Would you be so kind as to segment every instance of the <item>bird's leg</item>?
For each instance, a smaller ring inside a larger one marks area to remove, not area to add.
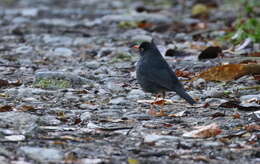
[[[164,91],[162,91],[162,101],[165,101],[166,92]],[[160,109],[160,113],[164,113],[163,109]],[[164,105],[164,102],[163,103]]]
[[[154,101],[152,102],[151,103],[150,109],[154,109],[155,107],[155,105],[157,101],[159,98],[160,94],[156,94],[155,97]]]
[[[160,95],[161,94],[156,94],[156,96],[154,102],[155,102],[159,99]]]
[[[164,101],[166,94],[166,93],[164,90],[162,93],[162,97]]]

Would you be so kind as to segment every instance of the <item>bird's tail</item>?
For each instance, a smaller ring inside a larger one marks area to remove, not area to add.
[[[192,105],[196,103],[196,101],[192,99],[192,97],[186,93],[184,89],[182,88],[179,88],[175,89],[175,91],[178,95],[184,99],[190,104]]]

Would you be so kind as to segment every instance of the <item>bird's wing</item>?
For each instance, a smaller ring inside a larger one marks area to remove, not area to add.
[[[172,70],[165,68],[159,68],[161,69],[155,68],[151,68],[148,72],[147,70],[146,76],[148,76],[148,79],[153,82],[169,90],[175,90],[176,87],[181,87],[182,89],[182,86],[175,74]]]

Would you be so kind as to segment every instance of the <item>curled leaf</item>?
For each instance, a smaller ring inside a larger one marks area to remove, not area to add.
[[[222,131],[217,124],[214,123],[206,126],[199,127],[199,129],[191,131],[192,132],[187,132],[183,134],[184,137],[199,138],[206,138],[213,137],[219,135]]]

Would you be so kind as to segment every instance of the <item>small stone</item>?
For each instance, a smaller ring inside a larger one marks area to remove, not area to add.
[[[22,112],[15,112],[11,111],[13,112],[4,112],[0,113],[0,128],[4,128],[8,127],[8,129],[15,130],[19,131],[20,133],[25,134],[29,132],[30,132],[37,127],[37,125],[36,123],[38,119],[38,117],[34,115],[28,113]]]
[[[9,160],[3,156],[1,154],[0,157],[0,163],[3,164],[10,164]]]
[[[72,102],[78,102],[79,101],[79,97],[70,92],[69,92],[65,94],[64,97],[67,101]]]
[[[9,141],[21,141],[25,140],[25,136],[23,135],[11,135],[9,136],[5,136],[5,139]]]
[[[211,88],[210,88],[204,92],[206,94],[203,96],[207,97],[222,98],[225,94],[225,93],[222,89],[214,87],[213,87]]]
[[[204,79],[200,78],[194,81],[193,82],[193,86],[196,88],[201,88],[205,86],[206,82]]]
[[[80,160],[80,164],[100,164],[105,163],[104,160],[100,159],[93,159],[85,158]]]
[[[152,134],[145,134],[147,133],[143,134],[144,142],[151,143],[151,142],[155,142],[159,141],[164,140],[176,141],[178,138],[179,137],[173,136],[162,135]]]
[[[256,101],[260,100],[260,94],[256,94],[258,95],[245,95],[240,97],[240,101],[243,102],[245,102],[255,99],[255,101]]]
[[[43,36],[43,40],[46,44],[55,45],[61,45],[68,46],[72,45],[73,41],[72,38],[71,38],[64,36],[55,36],[46,34]]]
[[[119,92],[124,90],[125,89],[120,86],[120,85],[113,82],[108,82],[106,85],[108,89],[112,92]]]
[[[33,50],[31,46],[20,46],[22,47],[18,47],[15,51],[15,53],[20,54],[28,54],[28,55],[33,52],[31,51]]]
[[[134,37],[133,35],[131,40],[136,41],[149,41],[149,43],[152,39],[152,37],[148,35],[134,35]]]
[[[36,98],[32,97],[26,97],[28,98],[24,98],[23,101],[26,102],[37,102],[38,100]]]
[[[132,89],[128,94],[127,98],[132,99],[137,99],[144,98],[145,97],[145,93],[143,91],[139,89]]]
[[[94,60],[92,61],[86,62],[85,65],[86,67],[92,69],[96,69],[100,67],[100,63]]]
[[[218,106],[223,103],[227,102],[228,101],[223,99],[217,98],[207,98],[205,101],[205,105],[206,103],[209,104],[211,106]]]
[[[92,115],[93,114],[89,112],[85,112],[80,115],[80,119],[83,121],[87,121],[91,119]]]
[[[38,15],[38,11],[40,11],[36,8],[26,8],[28,9],[24,9],[21,11],[21,15],[29,17],[34,17]]]
[[[118,98],[114,98],[109,101],[109,104],[115,104],[116,105],[121,104],[125,104],[126,103],[126,99],[123,97],[116,97]]]
[[[62,160],[63,156],[62,152],[59,151],[59,150],[52,148],[44,148],[36,147],[24,146],[20,148],[20,152],[21,151],[25,154],[30,158],[37,161],[38,162],[45,163],[60,162]]]
[[[71,49],[62,47],[58,47],[60,48],[56,48],[53,52],[53,53],[55,56],[70,57],[72,56],[73,52]]]
[[[59,125],[61,124],[61,121],[56,118],[56,116],[47,115],[45,116],[40,117],[40,118],[39,122],[44,125],[52,125],[50,126]]]

